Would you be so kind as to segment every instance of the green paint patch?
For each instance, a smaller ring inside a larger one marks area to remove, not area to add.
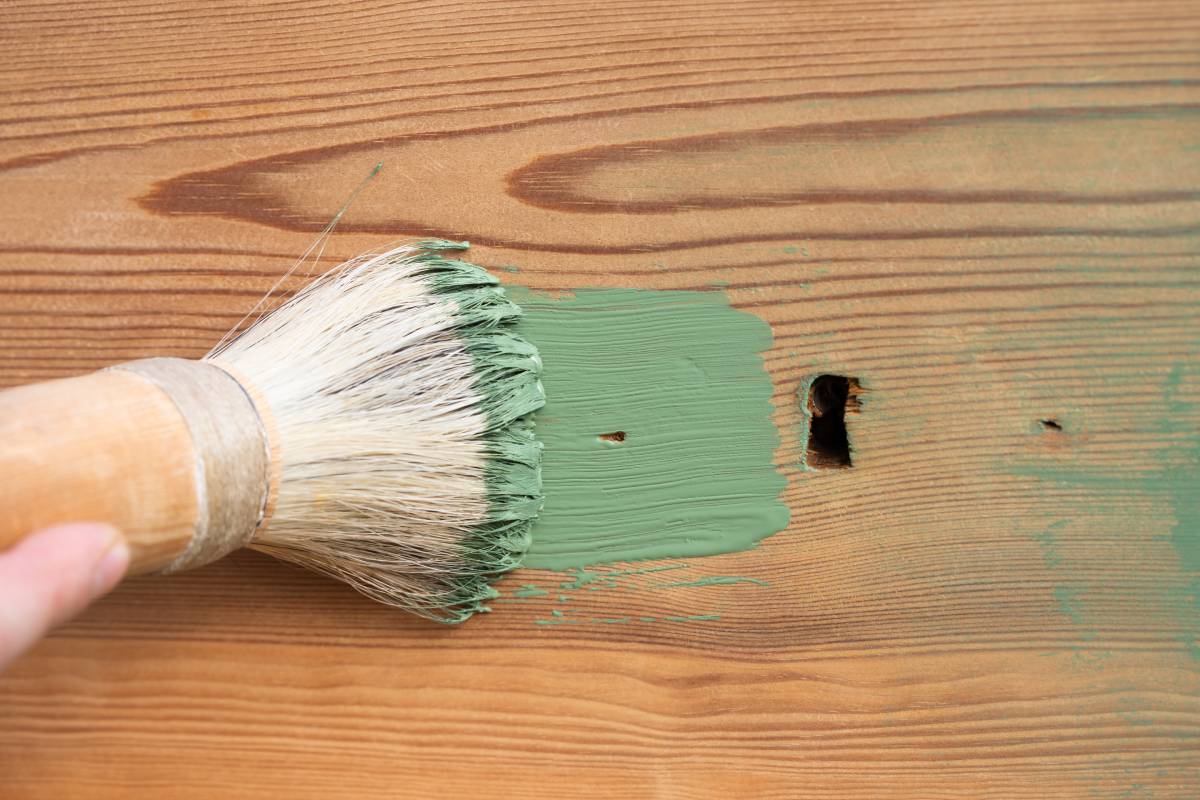
[[[513,593],[514,597],[519,598],[527,598],[547,596],[550,592],[533,584],[528,584],[521,587]]]
[[[540,349],[547,404],[535,417],[538,437],[544,443],[543,478],[545,505],[534,529],[526,566],[575,571],[562,588],[580,589],[602,577],[584,568],[597,564],[712,555],[744,550],[786,527],[790,513],[779,497],[787,482],[773,464],[779,437],[771,418],[773,387],[760,355],[772,342],[770,327],[759,318],[732,308],[723,293],[618,289],[586,289],[558,297],[513,287],[509,293],[526,311],[518,329]],[[620,443],[599,437],[621,431]]]

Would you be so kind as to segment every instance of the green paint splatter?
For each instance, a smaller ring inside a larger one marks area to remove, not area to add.
[[[542,353],[547,404],[536,416],[537,432],[545,447],[543,464],[544,508],[535,527],[527,566],[560,570],[579,569],[567,588],[580,588],[598,578],[582,568],[592,564],[718,554],[747,549],[788,525],[789,511],[778,498],[787,481],[772,464],[779,437],[771,418],[773,387],[759,354],[772,344],[770,327],[758,317],[731,308],[723,293],[616,289],[582,290],[558,299],[515,287],[509,293],[526,310],[519,329]],[[625,440],[616,446],[597,437],[621,431]]]
[[[547,596],[549,592],[533,584],[526,584],[513,593],[515,598],[527,598]]]

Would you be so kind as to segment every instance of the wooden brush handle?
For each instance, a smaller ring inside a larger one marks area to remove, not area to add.
[[[151,359],[88,375],[0,391],[0,550],[46,525],[74,520],[112,523],[123,533],[132,551],[130,574],[187,569],[208,562],[249,541],[262,519],[267,493],[268,456],[262,425],[253,402],[235,379],[209,363],[169,359]]]
[[[181,412],[163,390],[132,372],[114,370],[0,391],[0,550],[46,525],[70,521],[99,521],[113,524],[125,535],[132,552],[131,573],[151,572],[168,564],[186,548],[193,535],[198,509],[195,474],[195,454],[191,436]]]

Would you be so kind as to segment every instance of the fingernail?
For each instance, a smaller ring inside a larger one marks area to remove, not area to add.
[[[91,596],[93,600],[109,592],[121,579],[125,574],[129,566],[130,554],[129,548],[124,539],[120,534],[114,531],[113,541],[106,553],[102,556],[93,572],[92,579]]]

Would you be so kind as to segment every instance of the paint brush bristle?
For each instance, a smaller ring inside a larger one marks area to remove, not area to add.
[[[254,549],[345,581],[372,598],[442,621],[456,622],[481,609],[493,593],[488,581],[518,564],[529,543],[529,528],[541,505],[540,452],[528,415],[544,403],[537,350],[512,330],[521,312],[486,271],[450,255],[466,245],[433,240],[360,257],[331,271],[204,359],[243,377],[262,395],[273,419],[280,472],[277,502],[268,524],[248,545]]]

